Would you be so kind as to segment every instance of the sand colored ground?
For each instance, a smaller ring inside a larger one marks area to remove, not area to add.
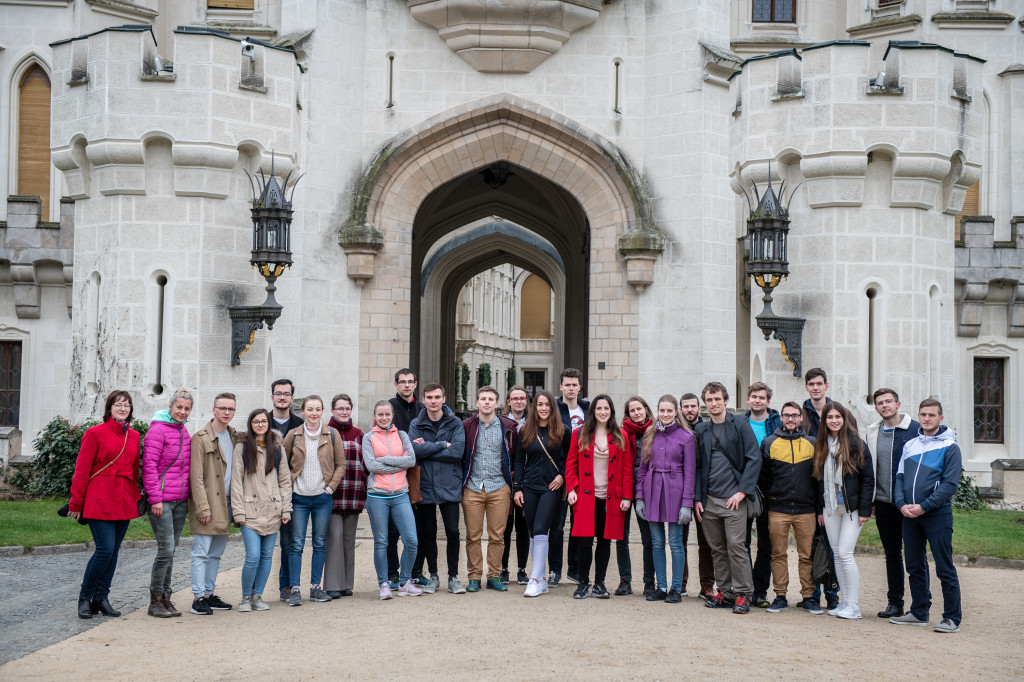
[[[507,594],[490,591],[457,596],[446,593],[380,602],[373,584],[371,541],[362,539],[358,548],[356,595],[329,603],[306,603],[295,609],[270,598],[271,611],[255,613],[222,612],[164,620],[149,618],[143,608],[0,667],[0,680],[237,679],[280,680],[333,679],[461,680],[608,679],[672,680],[696,677],[734,679],[1024,679],[1024,653],[1021,642],[1024,608],[1024,571],[978,568],[960,568],[964,607],[962,632],[945,636],[924,628],[895,626],[873,615],[884,603],[884,560],[877,556],[859,556],[864,620],[851,622],[794,610],[778,614],[755,610],[744,616],[707,608],[692,595],[678,605],[646,602],[641,595],[600,600],[572,600],[572,584],[564,583],[542,598],[524,599],[521,586],[511,585]],[[240,568],[222,574],[217,592],[235,602]],[[798,601],[794,560],[790,604]],[[175,597],[180,608],[191,602],[187,589]],[[640,545],[632,546],[635,571],[640,565]],[[268,593],[276,586],[276,559]],[[616,575],[614,551],[609,573]],[[934,608],[931,621],[938,620],[940,608]]]

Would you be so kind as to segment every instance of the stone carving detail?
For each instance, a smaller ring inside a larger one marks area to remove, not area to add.
[[[602,9],[602,0],[505,0],[501,3],[490,0],[408,0],[410,11],[416,19],[436,28],[449,47],[480,72],[527,73],[561,48],[569,39],[571,33],[596,21]]]

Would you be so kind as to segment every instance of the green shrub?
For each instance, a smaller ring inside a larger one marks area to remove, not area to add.
[[[972,479],[967,476],[965,472],[961,470],[959,483],[952,500],[952,505],[954,509],[967,510],[978,510],[987,509],[988,507],[982,500],[978,489],[973,483]]]
[[[516,367],[513,365],[507,370],[506,375],[506,393],[511,391],[512,387],[516,385]]]
[[[477,375],[477,387],[478,389],[484,386],[491,385],[491,365],[488,363],[483,363],[478,366]]]

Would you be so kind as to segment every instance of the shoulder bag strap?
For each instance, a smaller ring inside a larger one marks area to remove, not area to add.
[[[556,473],[558,470],[558,466],[548,451],[544,443],[539,434],[537,434],[536,439],[541,446],[545,454],[549,460],[556,470]],[[561,475],[560,473],[555,475]]]
[[[120,457],[123,453],[126,447],[127,439],[127,430],[126,430],[123,444],[121,450],[115,458],[105,465],[99,470],[90,476],[88,480],[92,481],[91,480],[108,468],[118,461]]]

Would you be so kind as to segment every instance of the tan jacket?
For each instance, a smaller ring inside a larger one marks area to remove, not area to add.
[[[325,482],[331,493],[338,489],[340,483],[346,472],[347,466],[342,437],[331,427],[324,422],[319,438],[317,453]],[[287,453],[293,481],[300,475],[304,467],[306,455],[304,425],[291,430],[284,438],[284,449]]]
[[[266,448],[260,445],[257,449],[256,473],[246,473],[243,460],[244,443],[240,442],[235,447],[233,456],[231,494],[233,521],[242,524],[263,536],[277,532],[280,528],[282,520],[290,520],[292,509],[292,482],[290,472],[284,460],[268,474],[265,474],[267,455]]]
[[[189,510],[189,527],[193,534],[208,535],[221,535],[229,533],[231,521],[228,515],[228,501],[225,492],[225,478],[230,474],[211,420],[192,437],[189,479],[190,487]],[[237,444],[240,437],[236,430],[227,426],[233,443]],[[200,517],[211,516],[210,522],[204,525],[199,522]]]

